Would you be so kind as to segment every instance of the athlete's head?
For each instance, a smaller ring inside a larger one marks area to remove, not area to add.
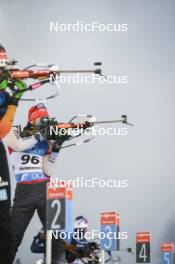
[[[83,216],[79,216],[75,218],[74,227],[74,232],[77,232],[83,234],[81,235],[85,235],[85,234],[87,231],[88,226],[88,222],[86,218]]]
[[[8,60],[9,62],[8,57],[6,51],[6,50],[2,44],[0,44],[0,69],[6,68],[8,64]]]
[[[38,126],[42,126],[44,122],[46,122],[48,119],[49,115],[47,109],[43,103],[40,103],[30,108],[28,114],[28,121],[30,124]]]

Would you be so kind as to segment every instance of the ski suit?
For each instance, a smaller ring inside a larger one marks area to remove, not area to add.
[[[12,163],[15,173],[17,183],[15,193],[14,201],[12,209],[12,232],[13,236],[12,257],[13,261],[23,238],[25,231],[29,224],[36,210],[39,217],[44,227],[46,226],[46,185],[49,180],[49,177],[52,176],[52,172],[53,166],[57,156],[57,153],[48,152],[49,148],[49,143],[45,140],[37,140],[34,136],[30,136],[22,138],[17,131],[12,131],[7,138],[7,143],[11,150],[11,159]],[[53,240],[52,264],[58,264],[66,263],[65,258],[63,245],[62,240]]]
[[[2,140],[9,132],[12,126],[16,111],[17,105],[12,102],[10,97],[8,93],[3,90],[8,86],[8,81],[0,81],[0,263],[5,264],[11,264],[10,259],[10,255],[9,253],[11,249],[12,241],[11,229],[10,214],[11,197],[10,178],[8,164],[5,147]]]

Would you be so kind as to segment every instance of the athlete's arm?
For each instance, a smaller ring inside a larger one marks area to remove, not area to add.
[[[48,154],[44,156],[43,164],[43,168],[44,172],[47,176],[52,177],[53,175],[55,164],[56,159],[58,155],[58,153],[51,152],[53,153],[49,154]]]
[[[24,138],[20,137],[17,131],[13,130],[11,130],[11,131],[5,139],[6,144],[11,148],[16,151],[24,151],[36,145],[37,141],[38,142],[36,138],[35,137],[35,136],[26,137]]]
[[[15,117],[17,106],[13,105],[8,105],[7,110],[5,114],[0,121],[0,139],[3,139],[10,131]]]
[[[59,150],[60,152],[60,148],[55,141],[55,144],[54,142],[50,142],[50,148],[49,153],[44,156],[43,164],[43,168],[44,172],[47,176],[51,177],[53,176],[54,168],[55,163],[58,156]]]
[[[22,92],[9,98],[7,104],[7,108],[6,112],[2,118],[1,117],[0,124],[0,139],[2,139],[10,132],[15,116],[18,104],[18,102],[22,96],[23,94],[23,92]],[[23,81],[19,80],[17,81],[16,81],[15,85],[19,91],[24,89],[25,88],[25,84]],[[3,80],[5,81],[1,83],[1,90],[3,87],[3,90],[7,88],[5,87],[8,87],[8,80]]]

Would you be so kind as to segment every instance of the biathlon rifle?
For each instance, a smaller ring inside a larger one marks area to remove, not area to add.
[[[78,145],[79,146],[85,143],[87,143],[91,141],[95,137],[92,133],[89,137],[85,139],[75,143],[71,143],[65,146],[61,146],[65,141],[69,141],[79,137],[85,135],[86,128],[87,129],[92,129],[92,127],[97,125],[104,124],[122,123],[131,126],[133,126],[133,124],[129,123],[128,124],[127,115],[122,115],[121,118],[122,119],[114,120],[96,121],[96,120],[95,116],[91,115],[76,115],[67,123],[58,123],[55,118],[46,118],[46,122],[44,123],[43,121],[43,126],[39,128],[39,130],[44,137],[48,140],[53,140],[57,142],[60,144],[60,148],[66,148],[72,146]],[[78,129],[78,133],[75,134],[77,135],[71,135],[69,132],[70,129],[75,130],[73,129]],[[86,120],[78,123],[75,120],[80,117],[86,118]],[[51,131],[52,129],[52,133],[50,133]],[[63,131],[64,129],[64,133],[62,133]]]
[[[95,74],[101,76],[103,76],[102,71],[100,67],[103,64],[100,62],[96,62],[95,61],[94,66],[99,66],[98,68],[92,69],[87,69],[81,70],[83,69],[63,70],[58,70],[58,66],[53,64],[47,64],[39,63],[31,65],[21,70],[16,66],[17,62],[17,61],[13,60],[12,61],[8,63],[8,67],[0,73],[0,77],[3,79],[8,79],[11,83],[10,87],[9,87],[14,95],[17,95],[18,93],[30,91],[38,89],[40,87],[45,84],[54,84],[57,89],[55,93],[43,99],[39,98],[38,99],[30,98],[21,99],[19,100],[26,101],[46,101],[50,99],[52,99],[58,96],[60,87],[59,86],[58,82],[61,75],[70,74],[80,73],[89,74]],[[15,90],[15,81],[21,80],[25,80],[27,79],[37,79],[38,81],[20,90]],[[56,78],[51,83],[50,79],[50,76],[56,76]],[[36,68],[41,68],[39,69],[31,69],[35,67]]]
[[[58,123],[55,118],[48,118],[48,121],[46,122],[46,126],[56,126],[58,129],[81,128],[85,129],[99,124],[104,124],[121,123],[126,124],[130,126],[134,126],[132,125],[134,124],[128,123],[127,119],[127,115],[123,115],[122,114],[121,119],[115,120],[111,120],[95,121],[91,121],[94,116],[90,115],[84,115],[85,116],[88,118],[89,118],[89,120],[82,122],[78,123],[74,122],[71,122],[76,118],[83,115],[78,115],[77,115],[71,119],[68,123]]]
[[[102,73],[101,68],[91,69],[87,69],[81,70],[83,69],[64,70],[57,70],[58,66],[54,64],[50,64],[40,63],[34,64],[27,67],[22,70],[21,70],[17,67],[15,67],[17,61],[14,60],[9,63],[10,68],[8,68],[1,73],[1,76],[17,80],[20,79],[30,79],[28,78],[34,79],[38,79],[49,78],[50,74],[55,74],[59,75],[63,74],[82,73],[88,73],[95,74],[103,76]],[[44,69],[34,70],[32,70],[30,69],[34,67],[44,67]],[[95,61],[94,66],[102,66],[102,63],[100,62],[96,62]]]

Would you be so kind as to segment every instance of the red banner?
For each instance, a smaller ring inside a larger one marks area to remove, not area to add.
[[[56,187],[50,186],[50,183],[48,183],[47,186],[47,199],[63,198],[68,200],[72,200],[72,189],[73,191],[72,187],[68,186],[70,187]]]
[[[140,232],[136,233],[136,242],[139,243],[149,243],[151,239],[151,235],[150,232]]]
[[[164,242],[166,243],[161,243],[161,251],[164,252],[175,252],[175,244],[172,242]]]
[[[120,225],[120,214],[119,214],[115,212],[104,212],[106,213],[101,213],[101,223],[102,225],[107,224],[114,224],[118,226]]]

